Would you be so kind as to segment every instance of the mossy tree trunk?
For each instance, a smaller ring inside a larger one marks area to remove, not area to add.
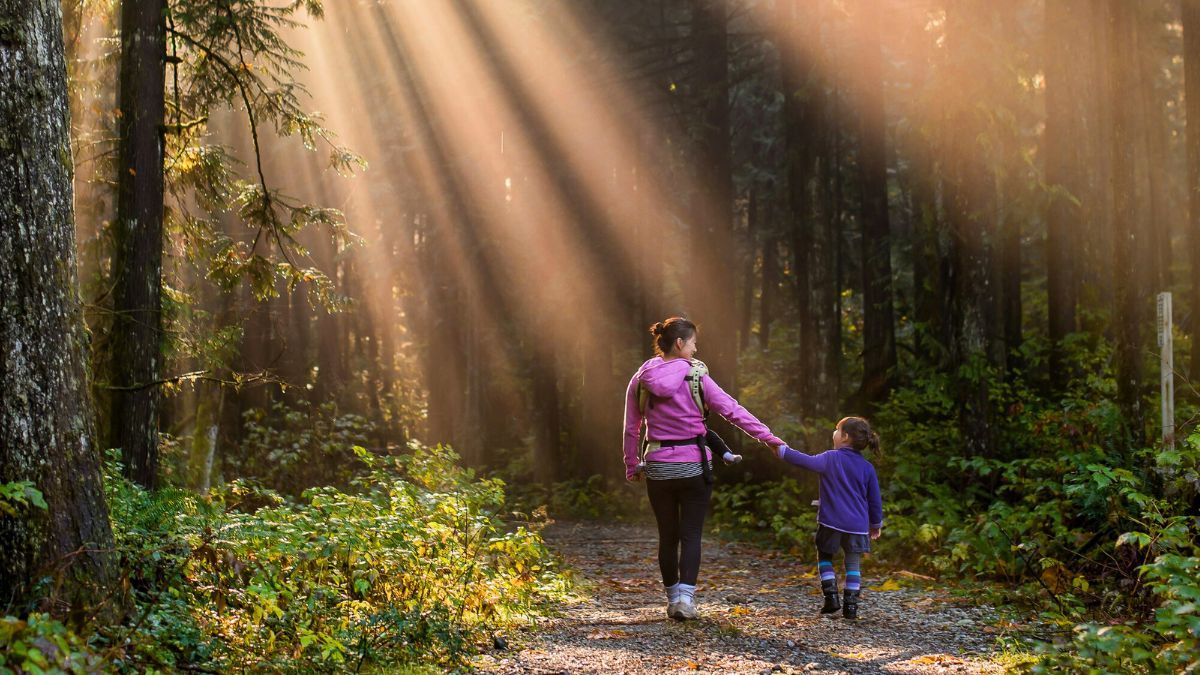
[[[30,480],[44,495],[48,509],[20,508],[18,517],[0,516],[0,603],[20,605],[32,599],[36,580],[48,575],[57,578],[55,598],[75,606],[112,578],[112,536],[104,497],[85,372],[86,334],[77,288],[69,114],[60,3],[55,0],[0,0],[0,484]]]

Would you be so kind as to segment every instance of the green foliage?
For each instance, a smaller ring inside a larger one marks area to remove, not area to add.
[[[228,461],[237,476],[255,480],[277,491],[298,495],[306,488],[315,485],[348,486],[353,477],[362,473],[362,463],[356,459],[352,448],[367,444],[371,429],[369,422],[359,415],[342,412],[334,402],[314,405],[302,399],[291,403],[276,400],[269,411],[257,408],[248,410],[243,414],[244,436],[236,457]]]
[[[286,33],[303,27],[303,14],[318,20],[323,16],[323,4],[316,0],[271,5],[202,0],[170,3],[167,16],[169,82],[168,101],[169,160],[167,164],[167,186],[176,203],[167,218],[173,230],[185,236],[190,258],[204,261],[209,278],[228,289],[244,278],[260,299],[278,295],[280,287],[290,290],[304,282],[314,298],[332,307],[344,302],[333,293],[333,282],[319,269],[302,263],[309,253],[295,236],[307,227],[321,230],[341,247],[357,239],[350,234],[339,211],[310,205],[289,197],[266,181],[261,144],[268,129],[280,137],[296,136],[309,151],[322,142],[329,147],[329,166],[345,175],[367,165],[361,157],[334,142],[333,134],[323,126],[321,114],[303,110],[302,99],[309,95],[296,76],[305,69],[301,53],[288,45]],[[239,172],[240,164],[225,148],[204,145],[209,114],[225,107],[245,113],[255,153],[252,176],[243,178]],[[218,223],[221,214],[231,213],[256,233],[250,242],[232,235]]]
[[[366,467],[348,492],[331,487],[312,488],[295,503],[268,489],[237,480],[202,496],[171,488],[149,494],[121,478],[118,465],[110,463],[107,484],[115,532],[133,610],[121,625],[101,630],[89,640],[100,649],[109,670],[181,670],[323,672],[417,664],[457,667],[494,631],[523,623],[542,612],[547,601],[565,592],[567,586],[536,532],[525,526],[511,527],[498,518],[505,502],[504,485],[458,467],[456,455],[448,448],[413,445],[409,455],[382,458],[356,447],[353,459]]]
[[[765,483],[736,483],[723,485],[713,493],[713,514],[711,520],[714,531],[756,536],[770,540],[776,545],[794,551],[810,552],[816,527],[816,508],[810,505],[817,493],[814,481],[804,477],[786,476],[777,481]]]
[[[1076,626],[1070,650],[1063,650],[1060,645],[1044,649],[1042,659],[1034,669],[1038,672],[1057,672],[1061,671],[1162,673],[1193,672],[1200,668],[1200,555],[1194,541],[1196,518],[1175,518],[1157,541],[1148,533],[1140,532],[1123,534],[1122,540],[1137,542],[1138,547],[1164,546],[1173,549],[1140,568],[1140,577],[1149,587],[1158,605],[1150,621],[1128,621],[1109,625],[1091,622]]]
[[[31,481],[17,481],[0,484],[0,513],[13,517],[18,517],[24,508],[31,506],[44,510],[48,508],[41,491],[39,491]]]
[[[104,660],[87,646],[83,639],[60,622],[43,613],[32,613],[23,620],[10,616],[0,617],[0,674],[5,675],[12,673],[90,673],[103,671]]]

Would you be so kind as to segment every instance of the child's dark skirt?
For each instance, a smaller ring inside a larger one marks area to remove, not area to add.
[[[819,525],[815,538],[816,547],[821,553],[834,554],[843,549],[848,553],[861,553],[870,552],[870,537],[866,534],[853,534],[840,531],[823,525]]]

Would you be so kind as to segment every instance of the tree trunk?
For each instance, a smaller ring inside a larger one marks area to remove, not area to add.
[[[757,253],[756,239],[758,230],[759,208],[757,192],[751,186],[748,198],[746,238],[741,278],[742,284],[742,296],[740,304],[738,338],[738,352],[744,351],[749,346],[751,327],[753,316],[753,305],[755,285],[755,272]]]
[[[987,100],[984,79],[973,75],[961,78],[961,99],[950,105],[946,127],[949,136],[946,161],[949,177],[946,192],[947,216],[951,237],[951,296],[950,315],[954,323],[951,356],[960,408],[959,423],[968,456],[990,456],[993,447],[991,426],[992,416],[988,382],[980,367],[989,364],[991,352],[990,341],[996,330],[996,314],[990,262],[985,237],[987,226],[979,217],[993,211],[988,207],[987,190],[991,181],[978,140],[985,130],[976,107],[977,102]],[[970,64],[980,62],[971,59],[973,28],[984,13],[977,2],[959,2],[947,16],[946,48],[948,61],[957,64],[959,74],[971,72]]]
[[[729,97],[729,62],[726,0],[692,0],[692,45],[696,60],[696,80],[703,110],[701,127],[696,140],[697,175],[701,195],[694,199],[692,214],[697,231],[692,241],[698,250],[692,257],[705,273],[688,275],[695,283],[690,295],[697,310],[694,318],[701,328],[704,351],[699,355],[706,361],[714,378],[730,391],[736,391],[736,324],[729,320],[735,305],[734,266],[728,256],[733,251],[732,172]]]
[[[165,68],[165,0],[122,3],[121,18],[122,47],[118,107],[119,162],[117,168],[118,197],[114,236],[113,278],[114,322],[112,333],[113,379],[116,386],[112,398],[110,447],[121,447],[127,475],[140,484],[151,489],[156,484],[160,404],[160,377],[162,332],[161,301],[163,229],[163,139]]]
[[[1145,412],[1142,397],[1141,313],[1139,307],[1144,299],[1134,264],[1139,238],[1135,223],[1136,215],[1132,126],[1134,101],[1123,95],[1114,98],[1112,108],[1112,129],[1111,192],[1114,200],[1113,223],[1113,263],[1112,274],[1115,293],[1113,312],[1113,326],[1116,342],[1117,398],[1131,443],[1136,447],[1141,445],[1144,435]],[[1134,85],[1133,8],[1124,0],[1110,0],[1108,7],[1109,35],[1108,64],[1111,92],[1129,92]]]
[[[896,352],[892,287],[891,238],[887,194],[886,129],[879,22],[882,9],[876,2],[864,1],[858,4],[859,70],[858,96],[859,132],[858,165],[861,188],[862,264],[864,296],[863,359],[862,401],[869,408],[885,399],[890,391],[897,358]]]
[[[758,337],[759,347],[764,350],[768,349],[770,345],[771,324],[774,317],[775,301],[780,281],[778,253],[779,243],[778,236],[773,229],[761,237],[762,281],[762,288],[759,309],[759,330]]]
[[[1155,44],[1162,39],[1161,28],[1150,11],[1135,12],[1136,85],[1139,123],[1139,147],[1144,150],[1144,208],[1140,208],[1142,227],[1146,233],[1142,246],[1142,256],[1137,266],[1143,271],[1141,286],[1148,293],[1170,290],[1170,273],[1169,220],[1167,214],[1167,188],[1170,182],[1166,170],[1169,160],[1167,149],[1167,122],[1156,84],[1159,69],[1158,56]]]
[[[28,480],[43,494],[48,507],[20,506],[16,517],[0,516],[0,586],[7,607],[25,606],[35,583],[46,574],[56,577],[56,596],[48,605],[76,607],[99,598],[114,574],[113,540],[101,482],[99,444],[94,435],[85,364],[87,340],[78,292],[72,200],[71,139],[60,3],[53,0],[6,0],[0,27],[0,290],[0,456],[0,484]]]
[[[1195,308],[1200,308],[1200,0],[1182,0],[1182,16],[1184,48],[1185,94],[1187,128],[1186,133],[1188,213],[1187,235],[1191,261],[1192,334],[1190,366],[1192,379],[1196,381],[1200,368],[1200,312]]]
[[[782,0],[777,4],[778,18],[781,87],[783,95],[783,106],[787,179],[787,230],[790,236],[799,338],[796,387],[801,415],[811,415],[821,402],[821,384],[828,381],[821,357],[831,349],[820,328],[822,307],[814,299],[820,270],[828,268],[828,259],[817,246],[820,239],[815,231],[814,182],[817,176],[817,142],[820,137],[823,95],[816,68],[815,41],[818,35],[816,11],[811,8],[802,9],[794,0]]]
[[[1078,0],[1045,0],[1045,25],[1054,28],[1045,30],[1046,123],[1043,137],[1045,179],[1052,191],[1047,204],[1046,219],[1046,256],[1048,311],[1048,331],[1051,347],[1049,362],[1049,381],[1053,387],[1067,382],[1067,364],[1062,351],[1062,343],[1067,335],[1076,331],[1078,233],[1083,225],[1078,200],[1085,197],[1086,184],[1081,171],[1079,144],[1083,135],[1078,123],[1082,112],[1077,102],[1082,92],[1072,72],[1077,68],[1081,49],[1077,37],[1084,28]]]

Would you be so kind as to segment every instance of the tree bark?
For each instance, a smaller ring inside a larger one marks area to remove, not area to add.
[[[1046,121],[1042,144],[1045,152],[1045,180],[1052,190],[1046,210],[1046,256],[1048,311],[1048,333],[1051,344],[1049,363],[1049,381],[1053,387],[1067,382],[1067,363],[1062,352],[1062,344],[1067,335],[1076,331],[1078,235],[1083,225],[1079,202],[1085,195],[1086,181],[1081,172],[1079,144],[1083,135],[1079,128],[1080,110],[1077,102],[1081,91],[1072,73],[1077,68],[1081,50],[1077,37],[1084,28],[1078,0],[1045,0],[1045,35]]]
[[[833,349],[823,325],[825,307],[820,300],[823,296],[821,283],[829,279],[830,256],[828,244],[817,231],[818,218],[814,206],[815,183],[820,174],[818,160],[823,118],[823,83],[818,76],[816,61],[819,15],[814,7],[801,8],[794,0],[781,0],[777,5],[778,43],[786,151],[787,191],[787,229],[791,250],[799,337],[796,387],[801,415],[812,415],[825,404],[830,378],[825,357]]]
[[[1112,106],[1111,191],[1114,200],[1113,223],[1113,283],[1115,292],[1113,314],[1113,327],[1116,340],[1117,400],[1133,447],[1141,446],[1144,436],[1145,412],[1142,397],[1142,336],[1139,306],[1144,299],[1135,268],[1135,260],[1139,239],[1135,221],[1136,215],[1132,126],[1134,101],[1125,95],[1114,97]],[[1109,35],[1108,63],[1111,92],[1128,92],[1134,87],[1133,8],[1124,0],[1110,0],[1108,7]]]
[[[78,292],[74,229],[70,127],[60,3],[54,0],[3,0],[0,24],[0,364],[0,484],[30,480],[43,495],[49,508],[21,507],[18,517],[0,517],[0,586],[5,604],[24,606],[36,581],[47,574],[56,577],[55,606],[60,600],[75,606],[96,597],[114,577],[113,540],[102,488],[98,443],[94,435],[85,364],[87,339]]]
[[[886,129],[879,22],[882,9],[876,1],[864,0],[858,4],[859,70],[858,97],[859,131],[858,163],[861,194],[862,257],[864,322],[863,378],[860,392],[862,401],[869,409],[886,398],[892,387],[892,379],[897,360],[892,289],[891,236],[887,194]]]
[[[1193,308],[1200,308],[1200,0],[1182,0],[1182,10],[1184,67],[1185,73],[1186,137],[1188,212],[1187,234],[1191,260],[1191,295]],[[1200,312],[1193,310],[1191,325],[1192,337],[1190,367],[1193,381],[1200,372]]]
[[[735,307],[734,266],[728,256],[733,250],[733,194],[729,94],[729,57],[727,8],[725,0],[692,0],[692,46],[696,58],[695,72],[702,110],[702,120],[696,141],[697,180],[701,194],[693,199],[692,219],[697,231],[692,241],[697,250],[692,259],[704,273],[688,275],[697,282],[690,295],[697,310],[694,318],[702,330],[703,352],[699,355],[707,364],[715,379],[731,391],[736,391],[736,324],[729,320]]]
[[[978,140],[985,131],[975,104],[986,99],[984,78],[972,74],[971,57],[973,31],[986,10],[975,0],[964,0],[947,11],[946,57],[954,66],[951,75],[961,89],[960,98],[949,106],[946,128],[949,135],[946,162],[949,174],[946,188],[947,218],[951,236],[950,315],[953,322],[953,339],[951,343],[951,361],[955,374],[957,395],[960,402],[959,424],[968,456],[989,456],[993,450],[992,413],[988,382],[980,366],[990,365],[992,351],[990,341],[996,330],[996,312],[990,262],[985,234],[988,228],[979,216],[989,213],[987,191],[991,181]]]
[[[163,139],[165,67],[165,0],[145,0],[121,3],[121,67],[118,100],[118,125],[119,145],[117,215],[114,227],[113,283],[114,323],[111,336],[115,390],[112,398],[110,447],[121,447],[127,475],[144,487],[153,488],[156,484],[161,396],[156,382],[160,379],[162,327],[161,302],[163,227]]]

